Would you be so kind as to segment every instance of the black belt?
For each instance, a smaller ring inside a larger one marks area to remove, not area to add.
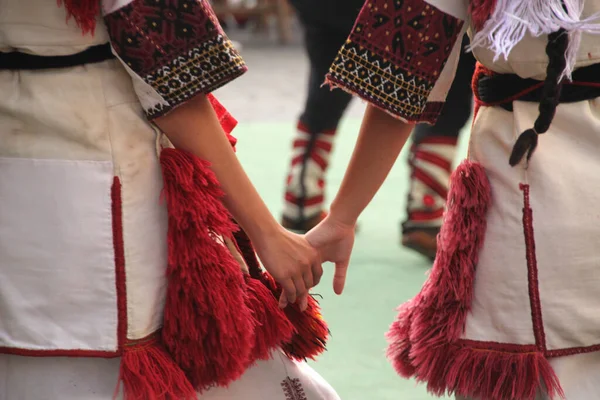
[[[116,58],[112,52],[110,44],[105,44],[93,46],[79,53],[63,56],[44,56],[34,55],[17,52],[0,53],[0,70],[38,70],[49,69],[66,68],[101,62]]]
[[[479,100],[485,104],[491,104],[499,106],[509,111],[513,111],[512,102],[514,101],[539,102],[542,93],[543,85],[543,81],[532,79],[525,79],[513,74],[497,74],[487,75],[483,74],[478,76],[476,84],[477,88],[476,95]],[[577,69],[573,74],[572,81],[566,81],[563,86],[560,98],[560,103],[570,103],[594,99],[600,97],[600,64],[595,64],[590,66]]]

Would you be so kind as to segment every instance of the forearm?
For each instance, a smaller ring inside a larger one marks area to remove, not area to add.
[[[331,206],[331,216],[346,224],[354,224],[364,209],[370,202],[381,186],[395,162],[413,128],[413,124],[407,124],[370,105],[366,111],[355,148],[341,186]]]
[[[279,226],[256,191],[234,153],[229,142],[218,121],[217,117],[208,100],[203,96],[198,96],[191,101],[179,107],[169,114],[154,121],[159,128],[166,134],[176,148],[187,151],[211,163],[211,168],[215,174],[225,194],[223,201],[225,205],[239,224],[248,234],[253,241],[257,240],[277,230]]]

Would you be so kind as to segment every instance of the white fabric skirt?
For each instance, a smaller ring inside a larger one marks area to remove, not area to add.
[[[120,359],[36,357],[28,357],[9,355],[0,355],[0,400],[112,400],[118,380]],[[277,350],[271,360],[259,362],[248,370],[242,377],[227,388],[214,388],[197,397],[202,400],[339,400],[340,398],[329,384],[315,371],[304,362],[291,361]]]

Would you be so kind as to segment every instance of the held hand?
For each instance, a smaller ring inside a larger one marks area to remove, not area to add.
[[[306,238],[311,245],[315,247],[318,251],[322,261],[329,261],[335,263],[335,272],[333,284],[335,293],[339,295],[343,292],[347,271],[354,242],[355,234],[355,224],[350,225],[337,220],[330,214],[316,227],[306,234]]]
[[[308,242],[304,237],[290,232],[281,227],[274,234],[265,236],[255,242],[256,251],[265,268],[283,288],[279,306],[283,309],[289,303],[298,303],[302,311],[306,308],[309,289],[317,285],[321,278],[323,271],[319,254]]]

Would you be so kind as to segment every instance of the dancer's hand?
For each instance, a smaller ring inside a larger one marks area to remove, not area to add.
[[[307,241],[318,250],[322,261],[329,261],[335,263],[335,273],[333,283],[334,292],[339,295],[343,292],[348,267],[355,237],[355,224],[348,224],[337,219],[330,213],[322,222],[306,234]]]
[[[263,236],[254,241],[255,249],[265,268],[283,288],[279,303],[281,308],[286,307],[288,303],[298,303],[301,310],[306,310],[309,290],[318,284],[321,278],[323,271],[320,258],[318,252],[310,245],[305,237],[290,232],[281,227],[272,234]]]

